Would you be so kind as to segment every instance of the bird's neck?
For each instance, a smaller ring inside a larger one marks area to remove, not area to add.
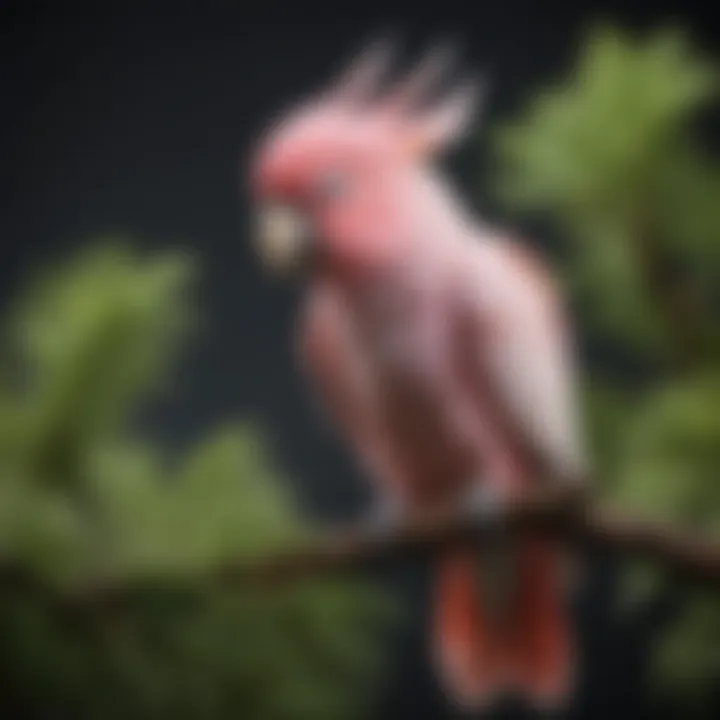
[[[342,290],[350,300],[377,293],[382,296],[404,292],[412,292],[415,287],[433,277],[441,277],[464,252],[479,237],[478,224],[450,184],[439,174],[425,167],[409,176],[403,188],[403,199],[399,204],[395,227],[408,241],[397,244],[402,251],[385,255],[381,262],[355,263],[331,262],[324,268],[323,275]]]

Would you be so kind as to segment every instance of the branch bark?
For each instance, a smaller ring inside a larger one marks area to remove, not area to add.
[[[400,560],[431,555],[451,545],[470,542],[481,543],[484,537],[501,529],[514,533],[540,535],[562,541],[582,550],[609,551],[627,557],[642,558],[663,567],[681,580],[699,584],[720,593],[720,537],[709,537],[693,532],[599,508],[583,500],[545,491],[541,494],[521,498],[509,503],[493,525],[473,512],[439,512],[409,519],[406,523],[382,534],[362,526],[327,533],[293,548],[251,560],[230,562],[205,576],[189,578],[194,583],[214,583],[225,585],[283,583],[389,564]],[[72,606],[121,604],[137,587],[111,581],[103,584],[94,582],[63,599]],[[9,589],[13,584],[26,587],[29,582],[38,587],[38,579],[30,579],[26,573],[5,567],[0,573],[0,588]]]
[[[635,237],[635,247],[642,266],[646,288],[661,317],[672,346],[673,362],[677,371],[683,371],[693,366],[701,354],[702,328],[700,309],[686,284],[678,276],[676,264],[658,241],[660,234],[659,228],[649,215],[639,217]]]
[[[499,529],[509,532],[550,537],[587,551],[608,551],[658,564],[682,580],[707,586],[720,593],[720,537],[708,537],[701,534],[599,508],[566,496],[549,493],[517,499],[507,506],[497,524],[489,524],[473,512],[447,512],[415,518],[384,535],[360,527],[330,535],[287,553],[282,553],[247,564],[229,565],[221,573],[223,578],[233,581],[280,581],[395,562],[399,559],[430,555],[450,545],[468,542],[478,542]]]

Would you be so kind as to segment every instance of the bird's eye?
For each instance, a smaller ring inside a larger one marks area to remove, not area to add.
[[[347,193],[350,187],[350,179],[346,174],[338,172],[329,172],[322,175],[318,180],[315,187],[315,197],[323,201],[328,200],[333,200],[343,196]]]

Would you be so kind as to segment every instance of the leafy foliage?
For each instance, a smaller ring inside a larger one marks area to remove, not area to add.
[[[641,373],[616,372],[606,364],[595,362],[587,382],[588,424],[594,436],[598,470],[608,479],[604,491],[622,507],[695,526],[720,530],[720,485],[716,480],[720,459],[720,359],[717,334],[720,237],[720,168],[694,132],[695,117],[717,97],[717,67],[694,52],[688,39],[676,29],[666,29],[640,38],[606,25],[592,32],[570,77],[537,94],[520,118],[504,124],[495,135],[501,199],[513,210],[544,214],[553,220],[566,245],[564,269],[578,305],[582,325],[605,354],[627,362]],[[686,592],[677,618],[659,639],[652,667],[660,681],[654,686],[697,701],[720,679],[720,603],[714,598],[692,596]],[[669,591],[666,579],[644,567],[629,568],[623,592],[639,603]]]
[[[188,258],[174,253],[142,258],[120,242],[95,248],[40,278],[16,304],[7,323],[0,396],[0,562],[28,571],[41,585],[23,585],[0,596],[0,636],[3,709],[10,714],[69,717],[212,718],[241,714],[251,718],[347,718],[363,707],[363,691],[376,669],[380,629],[388,615],[387,600],[368,584],[331,582],[283,589],[222,588],[205,580],[221,562],[294,542],[309,532],[297,515],[260,432],[248,422],[221,427],[183,457],[168,463],[158,448],[132,432],[133,418],[152,392],[166,384],[173,359],[196,322],[188,290],[194,267]],[[90,604],[78,613],[46,589],[68,590],[110,580],[135,588],[123,607]]]
[[[693,273],[684,279],[683,292],[690,286],[696,294],[707,290],[709,268],[701,263],[712,260],[716,270],[720,221],[714,202],[720,182],[720,173],[693,138],[689,125],[695,112],[717,95],[717,72],[713,66],[696,57],[682,34],[672,28],[638,41],[611,27],[603,27],[591,35],[572,75],[554,87],[537,95],[521,118],[500,128],[497,137],[501,194],[516,209],[549,212],[565,235],[572,239],[572,261],[567,267],[568,279],[598,330],[631,348],[651,356],[671,353],[676,339],[668,329],[648,274],[647,242],[653,242],[652,253],[674,267],[689,265]]]

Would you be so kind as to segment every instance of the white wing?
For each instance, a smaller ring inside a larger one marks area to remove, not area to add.
[[[479,320],[491,323],[495,330],[490,340],[481,346],[482,365],[489,378],[487,383],[497,402],[522,438],[539,456],[550,473],[562,480],[586,479],[587,469],[578,404],[578,388],[572,343],[569,330],[550,280],[516,245],[504,243],[487,243],[482,252],[480,275],[477,291]]]

